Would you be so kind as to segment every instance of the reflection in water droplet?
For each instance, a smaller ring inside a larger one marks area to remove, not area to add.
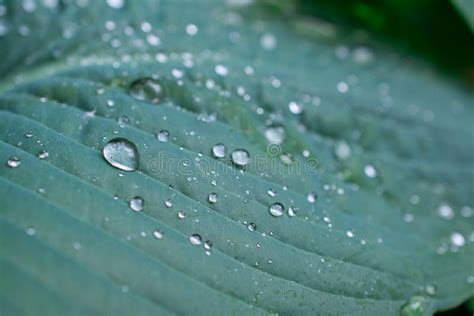
[[[202,243],[202,239],[200,235],[198,234],[192,234],[189,238],[190,243],[193,245],[198,246]]]
[[[421,296],[413,296],[401,307],[400,312],[400,316],[422,316],[426,308],[426,298],[425,298]]]
[[[184,219],[186,216],[185,212],[181,211],[178,211],[177,215],[178,219]]]
[[[354,233],[351,231],[350,230],[346,231],[346,233],[347,237],[351,238],[354,237]]]
[[[218,199],[218,197],[217,193],[213,192],[214,193],[210,193],[208,196],[208,201],[213,204],[216,203],[217,203]]]
[[[159,230],[157,229],[153,231],[153,236],[154,238],[159,240],[163,238],[163,233]]]
[[[295,102],[296,101],[291,101],[289,104],[289,109],[291,113],[296,114],[300,114],[303,110],[303,105]]]
[[[170,134],[168,130],[162,130],[158,132],[156,138],[161,142],[168,142]]]
[[[214,145],[212,149],[212,153],[215,158],[221,158],[225,157],[226,153],[226,148],[224,144],[219,143],[219,144]]]
[[[250,223],[249,225],[248,223],[248,227],[247,225],[248,230],[252,232],[256,230],[257,226],[255,223]]]
[[[129,95],[135,99],[142,101],[146,101],[148,102],[157,104],[161,101],[162,95],[163,90],[160,84],[157,80],[150,78],[142,78],[134,81],[130,86],[129,91]]]
[[[274,189],[269,189],[267,192],[267,194],[271,197],[275,197],[276,195],[276,193]]]
[[[130,209],[131,209],[136,212],[142,211],[144,206],[144,200],[140,197],[135,197],[129,201],[129,205]]]
[[[275,203],[271,205],[269,209],[270,214],[275,217],[279,217],[279,216],[283,215],[284,210],[284,206],[280,203]]]
[[[454,216],[454,212],[451,206],[447,204],[441,204],[438,209],[438,215],[445,219],[452,219]]]
[[[206,242],[205,240],[204,247],[206,250],[211,250],[213,246],[213,244],[211,240],[207,240]]]
[[[126,171],[135,171],[138,167],[138,152],[135,145],[129,141],[125,139],[121,138],[111,139],[104,147],[103,150],[103,156],[108,163],[117,168]]]
[[[346,160],[350,158],[351,154],[351,150],[348,144],[344,141],[340,141],[335,144],[334,153],[338,159],[342,160]]]
[[[238,166],[246,166],[250,161],[250,155],[248,151],[244,149],[235,149],[231,154],[231,158],[233,163]]]
[[[464,246],[465,242],[465,239],[463,235],[457,232],[453,232],[455,233],[452,233],[450,238],[453,245],[457,247],[461,247]]]
[[[7,161],[6,163],[8,167],[12,168],[16,168],[21,164],[21,160],[16,156],[11,156]]]

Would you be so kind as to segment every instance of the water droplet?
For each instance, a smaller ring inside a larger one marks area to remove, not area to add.
[[[437,290],[436,286],[432,284],[428,284],[427,286],[426,284],[425,290],[428,295],[433,296],[435,295]]]
[[[275,197],[276,195],[276,193],[274,189],[269,189],[267,192],[267,194],[271,197]]]
[[[220,64],[216,65],[214,69],[216,73],[217,74],[221,76],[227,76],[229,72],[228,68]]]
[[[453,232],[455,233],[452,233],[450,238],[453,245],[457,247],[461,247],[464,246],[465,242],[465,239],[463,235],[457,232]]]
[[[217,203],[218,199],[218,197],[217,193],[213,192],[212,194],[211,192],[208,196],[208,199],[209,203],[213,203],[211,204]]]
[[[32,227],[28,227],[26,230],[26,234],[30,236],[31,236],[35,235],[36,232],[34,228]]]
[[[296,101],[293,101],[289,102],[289,109],[291,113],[296,114],[300,114],[303,110],[303,105],[295,102]]]
[[[212,249],[213,245],[213,244],[211,240],[206,240],[208,241],[205,241],[204,245],[204,249],[206,249],[206,255],[210,255],[210,253],[207,253]]]
[[[346,231],[346,233],[347,237],[351,238],[354,237],[354,233],[351,231],[350,230]]]
[[[129,201],[129,206],[133,211],[138,212],[142,211],[144,206],[144,200],[140,197],[136,196],[138,197],[135,197]]]
[[[135,145],[129,141],[125,139],[121,138],[111,139],[104,147],[103,150],[103,156],[108,163],[117,168],[126,171],[135,171],[138,167],[138,152]]]
[[[401,307],[400,312],[400,316],[422,316],[426,308],[426,300],[424,297],[420,296],[413,296]]]
[[[280,126],[276,126],[278,127],[270,127],[266,129],[265,134],[266,139],[270,142],[270,143],[279,145],[282,144],[283,140],[284,140],[285,132],[284,128]]]
[[[163,234],[160,230],[157,229],[153,231],[153,236],[154,238],[159,240],[163,238],[164,235]]]
[[[122,127],[122,128],[129,124],[129,118],[127,116],[123,115],[121,115],[118,119],[117,121],[120,127]]]
[[[164,204],[166,208],[169,208],[173,206],[172,201],[168,199],[168,200],[165,201]]]
[[[284,206],[280,203],[275,203],[271,205],[269,209],[270,214],[275,217],[279,217],[279,216],[283,215],[284,210]]]
[[[295,207],[291,207],[291,205],[288,210],[288,215],[289,217],[293,217],[296,216],[297,212],[297,209]]]
[[[350,158],[351,154],[351,150],[349,146],[346,142],[342,141],[338,142],[337,142],[334,149],[334,153],[338,159],[342,160],[346,160]]]
[[[16,156],[11,156],[7,161],[6,163],[8,167],[12,168],[16,168],[21,165],[21,160]]]
[[[44,159],[48,157],[49,157],[49,153],[47,151],[43,150],[39,152],[37,156],[38,156],[39,159]]]
[[[364,172],[367,177],[371,178],[375,178],[377,175],[377,171],[373,166],[369,164],[364,167]]]
[[[184,219],[186,216],[185,212],[181,211],[178,211],[177,215],[178,219]]]
[[[250,161],[250,155],[248,151],[244,149],[235,149],[231,154],[231,158],[233,163],[238,166],[246,166]]]
[[[124,6],[125,0],[106,0],[107,3],[111,8],[118,9],[122,8]]]
[[[226,148],[224,144],[219,143],[215,145],[214,145],[212,149],[212,153],[215,158],[224,158],[226,154]]]
[[[440,216],[445,219],[452,219],[454,216],[454,212],[450,205],[444,203],[439,206],[438,211],[439,216]]]
[[[318,197],[317,193],[315,192],[309,192],[307,195],[307,201],[310,203],[315,203]]]
[[[169,140],[170,134],[168,130],[162,130],[158,132],[156,136],[159,141],[162,142],[168,142]]]
[[[162,88],[160,84],[157,80],[150,78],[142,78],[134,81],[131,85],[129,91],[129,95],[135,99],[142,101],[145,101],[153,103],[159,103],[162,97]]]
[[[196,35],[198,31],[198,27],[196,25],[192,24],[188,24],[186,27],[186,33],[191,36],[192,36]]]
[[[198,234],[192,234],[189,238],[190,243],[195,246],[199,246],[202,242],[202,239],[200,235]]]
[[[28,132],[26,132],[25,135],[26,138],[30,138],[34,136],[34,133],[30,131]]]
[[[249,223],[247,227],[249,231],[250,231],[252,232],[256,230],[257,226],[255,223]]]

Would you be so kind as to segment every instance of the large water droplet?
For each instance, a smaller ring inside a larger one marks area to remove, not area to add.
[[[202,243],[202,239],[200,235],[198,234],[192,234],[189,238],[190,243],[193,245],[198,246]]]
[[[169,140],[170,134],[168,130],[162,130],[157,133],[157,139],[161,142],[168,142]]]
[[[250,155],[248,151],[244,149],[235,149],[231,154],[231,158],[233,163],[238,166],[246,166],[250,161]]]
[[[212,153],[215,158],[224,158],[226,154],[226,148],[224,144],[219,143],[219,144],[214,145],[212,149]]]
[[[138,152],[136,146],[128,140],[121,138],[111,139],[104,147],[103,150],[103,155],[106,161],[116,168],[126,171],[135,171],[138,167]]]
[[[272,216],[278,217],[283,215],[284,211],[284,206],[280,203],[275,203],[270,206],[269,211]]]
[[[142,211],[144,206],[144,200],[140,197],[135,197],[129,201],[129,206],[133,211],[138,212]]]
[[[400,312],[400,316],[418,316],[423,315],[424,312],[426,308],[426,300],[424,297],[420,296],[413,296],[401,307]]]
[[[12,168],[16,168],[21,164],[21,160],[16,156],[11,156],[7,161],[6,163],[8,167]]]
[[[157,104],[161,101],[163,91],[162,87],[158,81],[152,78],[143,78],[133,81],[129,89],[129,95],[134,98],[141,101],[145,101]]]

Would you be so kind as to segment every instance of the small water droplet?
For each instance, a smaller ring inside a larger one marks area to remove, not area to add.
[[[192,24],[188,24],[186,27],[186,33],[191,36],[193,36],[197,34],[198,32],[198,27],[196,25]]]
[[[276,48],[277,44],[277,40],[275,36],[273,34],[269,33],[266,33],[262,35],[260,39],[260,43],[263,48],[267,50],[273,50]]]
[[[289,217],[293,217],[296,216],[297,212],[297,209],[295,207],[291,207],[291,205],[288,210],[288,215]]]
[[[126,171],[135,171],[138,167],[138,152],[135,145],[129,141],[125,139],[121,138],[111,139],[104,147],[103,150],[103,156],[108,163],[117,168]]]
[[[30,131],[28,132],[26,132],[25,135],[26,138],[30,138],[34,136],[34,133]]]
[[[452,219],[454,216],[454,212],[451,206],[447,204],[444,203],[439,206],[438,211],[439,216],[445,219]]]
[[[334,153],[338,159],[342,160],[346,160],[350,158],[351,154],[351,149],[348,144],[344,141],[340,141],[335,144]]]
[[[141,101],[145,101],[157,104],[161,99],[163,90],[161,84],[157,80],[150,78],[142,78],[134,81],[130,86],[129,91],[129,95],[133,98]]]
[[[13,168],[18,168],[16,167],[20,166],[21,162],[20,158],[19,158],[16,156],[10,156],[6,163],[8,167]]]
[[[400,316],[422,316],[426,308],[426,298],[425,298],[421,296],[413,296],[401,307],[400,312]]]
[[[377,175],[377,170],[371,165],[369,164],[364,167],[364,172],[367,177],[371,178],[375,178]]]
[[[250,231],[252,232],[256,230],[257,226],[255,223],[249,223],[247,227],[249,231]]]
[[[129,124],[129,118],[127,116],[123,115],[121,115],[118,119],[117,121],[120,127],[122,127],[122,128]]]
[[[317,197],[318,197],[316,192],[309,192],[307,195],[307,201],[310,203],[315,203],[317,199]]]
[[[243,167],[250,163],[250,155],[248,151],[244,149],[236,149],[231,153],[231,157],[232,161],[235,165]]]
[[[294,101],[290,101],[288,106],[291,113],[296,114],[300,114],[303,110],[303,105],[298,103]]]
[[[218,199],[218,197],[217,193],[213,192],[208,195],[208,199],[209,203],[213,203],[211,204],[217,203]]]
[[[346,233],[347,237],[351,238],[354,237],[354,233],[351,231],[350,230],[346,231]]]
[[[172,201],[168,199],[168,200],[165,201],[164,204],[166,208],[171,208],[173,206]]]
[[[206,250],[211,250],[213,246],[213,244],[211,240],[207,240],[206,242],[205,240],[204,247]]]
[[[271,205],[269,209],[270,214],[275,217],[279,217],[279,216],[283,215],[284,210],[284,206],[280,203],[275,203]]]
[[[189,238],[190,243],[195,246],[199,246],[202,242],[202,239],[200,235],[198,234],[192,234]]]
[[[153,231],[153,236],[154,238],[159,240],[163,238],[164,235],[163,234],[160,230],[157,229]]]
[[[30,236],[31,236],[35,235],[36,231],[33,227],[28,227],[26,230],[26,234]]]
[[[181,211],[178,211],[177,215],[178,219],[184,219],[186,216],[185,212]]]
[[[224,158],[226,154],[226,148],[224,144],[218,143],[212,147],[212,153],[215,158]]]
[[[349,85],[346,82],[342,81],[337,83],[337,88],[338,92],[343,93],[341,94],[347,93],[349,89]]]
[[[135,197],[129,201],[129,206],[133,211],[138,212],[142,211],[144,206],[144,200],[140,197]]]
[[[49,153],[47,151],[43,150],[39,152],[37,156],[38,156],[39,159],[44,159],[48,157],[49,157]]]
[[[453,245],[457,247],[461,247],[464,246],[465,242],[465,239],[463,235],[457,232],[453,232],[455,233],[452,233],[450,238]]]
[[[276,193],[274,189],[269,189],[267,192],[267,194],[271,197],[275,197],[276,195]]]
[[[265,131],[265,136],[266,138],[270,143],[280,145],[283,141],[285,136],[285,132],[284,128],[280,126],[275,126],[277,127],[268,127]]]
[[[170,134],[168,130],[162,130],[157,133],[157,139],[161,142],[168,142],[169,140]]]
[[[106,0],[107,3],[111,8],[118,9],[122,8],[124,6],[125,0]]]
[[[214,69],[216,74],[220,75],[221,76],[227,76],[229,72],[228,68],[220,64],[216,65]]]
[[[437,290],[436,286],[432,284],[428,284],[427,286],[426,284],[425,290],[428,295],[433,296],[436,294]]]

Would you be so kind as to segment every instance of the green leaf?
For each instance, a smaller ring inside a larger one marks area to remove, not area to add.
[[[461,14],[472,31],[474,31],[474,2],[465,0],[453,0],[452,2],[459,12]]]
[[[33,7],[12,0],[2,3],[0,66],[0,162],[0,313],[5,314],[221,314],[426,315],[453,307],[474,295],[473,199],[473,96],[405,56],[399,56],[376,42],[358,42],[337,26],[316,20],[300,21],[300,17],[268,10],[266,5],[244,1],[123,1],[40,2]],[[130,150],[103,159],[104,146],[116,138]],[[250,155],[251,163],[242,167],[231,160],[232,151],[244,148]],[[225,144],[226,157],[216,159],[211,151],[215,144]],[[282,216],[271,216],[269,207],[280,202],[286,210]],[[130,200],[142,198],[143,210],[132,211]],[[124,171],[108,163],[115,158],[133,171]],[[202,242],[195,246],[189,239],[197,233]],[[169,140],[156,137],[160,131],[169,131]],[[216,203],[209,202],[210,193],[217,193]],[[291,206],[295,216],[287,215]]]

